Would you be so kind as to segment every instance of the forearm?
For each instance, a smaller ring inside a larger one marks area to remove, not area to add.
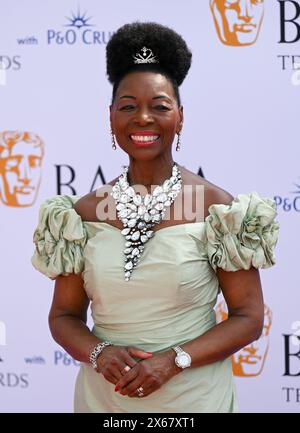
[[[50,319],[49,325],[52,336],[57,343],[61,346],[75,359],[81,362],[89,362],[89,356],[92,350],[101,340],[94,335],[92,333],[84,322],[75,316],[63,315]]]
[[[190,354],[192,361],[191,367],[197,367],[206,365],[227,358],[237,351],[259,338],[261,334],[261,330],[256,321],[244,316],[231,316],[226,320],[218,324],[197,338],[181,345],[180,346],[183,350]],[[176,355],[173,349],[167,351],[173,363]],[[175,365],[174,374],[181,372]]]

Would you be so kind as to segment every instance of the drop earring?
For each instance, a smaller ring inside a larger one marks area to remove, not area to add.
[[[116,146],[115,137],[113,133],[112,128],[110,131],[111,135],[112,147],[113,150],[116,150],[117,147]]]
[[[181,142],[180,139],[180,134],[182,133],[178,132],[178,134],[176,135],[178,135],[176,147],[176,151],[179,151],[180,149]]]

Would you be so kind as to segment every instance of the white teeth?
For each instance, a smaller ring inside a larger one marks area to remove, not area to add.
[[[132,135],[129,137],[135,141],[153,141],[159,138],[159,135],[151,136],[136,136]]]

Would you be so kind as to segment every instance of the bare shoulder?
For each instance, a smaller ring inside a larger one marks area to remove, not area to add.
[[[96,211],[98,203],[102,200],[110,197],[109,195],[111,188],[114,184],[118,178],[116,178],[111,181],[100,187],[81,197],[74,205],[75,210],[80,216],[83,221],[87,221],[98,222],[100,218],[97,218]]]
[[[194,173],[184,167],[180,167],[183,181],[184,184],[189,185],[200,185],[204,187],[204,196],[205,218],[208,214],[208,208],[213,204],[230,204],[234,198],[232,194],[221,187],[209,181],[201,176]]]
[[[208,209],[211,204],[230,204],[234,198],[229,192],[198,175],[194,173],[182,166],[179,165],[184,185],[192,185],[193,187],[200,185],[204,187],[204,217],[208,216]],[[74,205],[74,209],[81,217],[83,221],[99,222],[99,219],[96,214],[97,206],[101,200],[106,199],[114,206],[114,199],[108,194],[111,192],[111,188],[119,178],[117,177],[104,185],[81,197]],[[196,193],[196,188],[193,188],[193,194]]]

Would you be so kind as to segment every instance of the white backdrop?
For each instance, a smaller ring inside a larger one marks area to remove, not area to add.
[[[126,22],[150,20],[170,26],[183,36],[193,53],[192,68],[181,89],[185,118],[180,153],[174,152],[174,159],[196,173],[200,168],[207,179],[235,195],[256,191],[262,196],[274,197],[278,205],[278,220],[281,226],[276,252],[277,265],[261,272],[265,303],[272,315],[272,322],[266,323],[266,334],[252,349],[258,357],[256,363],[247,365],[242,376],[235,376],[241,412],[298,412],[300,407],[300,357],[287,355],[300,351],[299,274],[300,149],[298,136],[300,89],[296,63],[300,58],[300,41],[279,43],[283,8],[287,18],[295,17],[294,23],[284,23],[287,40],[300,39],[300,18],[296,16],[295,2],[264,1],[240,1],[231,14],[232,26],[239,10],[238,24],[247,21],[242,16],[246,12],[256,27],[257,39],[244,46],[238,38],[223,43],[215,25],[209,1],[153,0],[149,2],[113,0],[109,2],[89,1],[0,1],[0,135],[5,142],[5,131],[31,132],[31,135],[19,135],[30,144],[36,134],[44,145],[44,156],[39,167],[42,145],[35,149],[37,159],[27,156],[26,145],[17,149],[9,167],[5,166],[6,150],[0,146],[1,289],[0,314],[0,412],[72,412],[74,380],[79,366],[52,339],[48,328],[47,319],[54,283],[34,270],[30,262],[33,251],[32,234],[37,222],[39,204],[46,198],[59,193],[83,195],[120,174],[122,165],[127,163],[126,155],[119,149],[111,151],[108,111],[112,90],[105,73],[105,46],[111,34]],[[23,185],[24,172],[31,180],[32,189],[25,203],[14,202],[13,195],[6,197],[5,188]],[[62,182],[69,183],[73,171],[72,189],[67,184],[58,189],[58,169]],[[100,166],[104,177],[95,175]],[[19,172],[12,169],[12,164],[18,164]]]

